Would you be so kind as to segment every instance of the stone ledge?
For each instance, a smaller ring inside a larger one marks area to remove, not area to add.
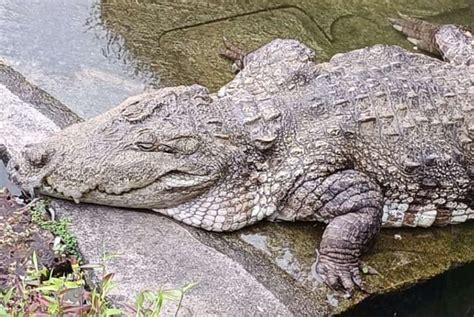
[[[117,303],[134,303],[136,295],[143,289],[157,290],[161,287],[177,288],[193,282],[199,283],[183,300],[184,313],[189,313],[194,316],[208,315],[251,316],[289,316],[293,314],[269,290],[264,287],[246,270],[242,266],[225,255],[203,244],[196,239],[183,227],[171,220],[155,213],[134,211],[83,204],[79,205],[70,202],[55,200],[51,203],[59,216],[69,218],[72,224],[71,229],[78,239],[80,250],[89,263],[101,263],[104,252],[113,255],[112,259],[106,263],[108,272],[114,272],[117,287],[112,294]]]

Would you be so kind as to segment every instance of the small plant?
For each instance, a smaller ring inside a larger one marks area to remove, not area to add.
[[[175,314],[176,317],[180,309],[185,294],[190,290],[198,284],[196,283],[192,283],[180,289],[161,289],[155,292],[148,290],[141,291],[138,295],[135,304],[135,306],[127,305],[130,311],[134,313],[136,317],[159,317],[166,302],[177,302],[177,308]]]
[[[40,265],[35,250],[27,264],[26,277],[17,276],[13,286],[4,292],[0,292],[0,317],[52,316],[56,317],[71,316],[83,317],[88,316],[104,317],[122,315],[124,314],[122,310],[112,305],[108,298],[116,285],[113,281],[114,273],[108,273],[106,263],[118,255],[103,253],[101,264],[95,264],[79,265],[79,256],[77,239],[69,232],[69,222],[65,220],[55,221],[53,214],[51,221],[45,217],[49,207],[47,201],[41,200],[31,204],[28,209],[31,214],[31,222],[35,224],[42,229],[51,232],[55,237],[54,245],[55,255],[67,266],[65,270],[63,266],[50,269]],[[177,302],[176,315],[180,309],[183,297],[188,291],[197,284],[193,283],[180,289],[161,289],[155,292],[147,290],[140,292],[134,305],[125,305],[137,317],[159,317],[166,302]],[[99,287],[87,291],[84,276],[86,269],[101,270],[102,276]]]
[[[122,310],[117,308],[111,307],[111,303],[108,301],[107,297],[110,292],[115,286],[112,280],[114,276],[112,272],[103,277],[101,282],[100,291],[98,291],[95,289],[91,292],[90,301],[90,309],[88,313],[93,316],[111,316],[118,315],[122,314]]]
[[[0,317],[50,316],[60,317],[65,316],[92,316],[103,317],[123,315],[122,309],[113,307],[108,298],[111,292],[117,285],[113,282],[114,274],[105,272],[106,265],[102,264],[90,264],[81,266],[75,262],[71,264],[72,273],[59,277],[53,277],[53,272],[39,266],[35,251],[32,257],[32,268],[27,271],[26,277],[4,293],[0,293]],[[162,312],[164,305],[169,302],[177,303],[175,317],[181,308],[181,304],[185,294],[197,284],[192,283],[180,289],[160,289],[156,291],[145,290],[140,292],[134,305],[125,305],[136,317],[158,317]],[[85,290],[84,269],[101,269],[103,274],[99,288],[95,288],[91,291]]]
[[[0,293],[0,317],[8,317],[12,316],[14,317],[18,316],[22,316],[18,310],[18,308],[23,308],[21,307],[14,307],[13,305],[14,293],[16,289],[13,287],[9,288],[4,294]]]
[[[73,255],[79,258],[78,244],[77,240],[74,235],[70,232],[69,228],[70,222],[64,219],[56,220],[46,220],[45,217],[48,211],[48,202],[44,200],[38,200],[30,209],[32,222],[37,225],[42,229],[51,232],[55,237],[59,237],[63,245],[55,244],[55,249],[61,256],[68,255]]]
[[[33,268],[27,272],[26,277],[0,296],[0,317],[46,316],[115,316],[123,313],[120,309],[112,307],[108,301],[107,297],[114,286],[112,282],[113,274],[108,274],[104,276],[101,282],[101,286],[99,290],[95,289],[88,291],[84,288],[85,284],[83,273],[80,266],[76,263],[71,264],[73,272],[67,275],[59,277],[53,277],[53,271],[48,272],[47,268],[39,268],[38,261],[35,253],[33,253],[32,260]]]

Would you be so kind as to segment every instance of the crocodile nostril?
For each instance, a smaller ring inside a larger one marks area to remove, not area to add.
[[[51,152],[46,150],[40,149],[33,147],[27,147],[23,154],[28,163],[29,163],[34,167],[40,168],[45,166],[48,162],[50,158],[51,154]]]

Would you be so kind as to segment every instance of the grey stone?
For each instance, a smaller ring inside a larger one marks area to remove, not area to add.
[[[11,92],[7,87],[0,83],[0,131],[3,131],[0,135],[0,150],[3,160],[19,156],[21,150],[26,144],[38,142],[60,129],[52,120],[45,116],[32,105],[24,101],[17,95]]]
[[[54,200],[52,205],[61,217],[66,217],[72,221],[71,231],[78,237],[81,252],[89,263],[102,263],[103,254],[116,255],[106,262],[108,272],[114,272],[117,285],[112,294],[112,298],[122,303],[134,303],[136,295],[143,289],[156,290],[162,287],[178,288],[197,281],[198,285],[185,296],[182,304],[185,312],[200,316],[206,315],[253,316],[257,315],[276,316],[288,316],[293,315],[279,299],[254,278],[243,266],[216,250],[203,244],[180,225],[165,217],[152,213],[89,205],[78,205],[64,201]]]
[[[22,101],[38,111],[39,113],[53,121],[55,124],[61,128],[83,120],[80,117],[63,104],[40,88],[30,83],[19,73],[12,68],[4,64],[0,59],[0,84],[9,90]],[[3,100],[4,108],[11,100]]]

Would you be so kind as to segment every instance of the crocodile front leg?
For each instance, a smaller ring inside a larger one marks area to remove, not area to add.
[[[320,200],[322,207],[317,211],[319,215],[327,219],[331,219],[324,232],[319,251],[319,259],[316,265],[316,271],[326,284],[335,289],[345,289],[351,292],[356,286],[362,290],[362,281],[359,270],[359,257],[367,248],[370,242],[380,229],[383,210],[383,196],[379,186],[364,174],[353,170],[346,170],[332,175],[322,182],[321,187],[317,190],[321,193]]]

